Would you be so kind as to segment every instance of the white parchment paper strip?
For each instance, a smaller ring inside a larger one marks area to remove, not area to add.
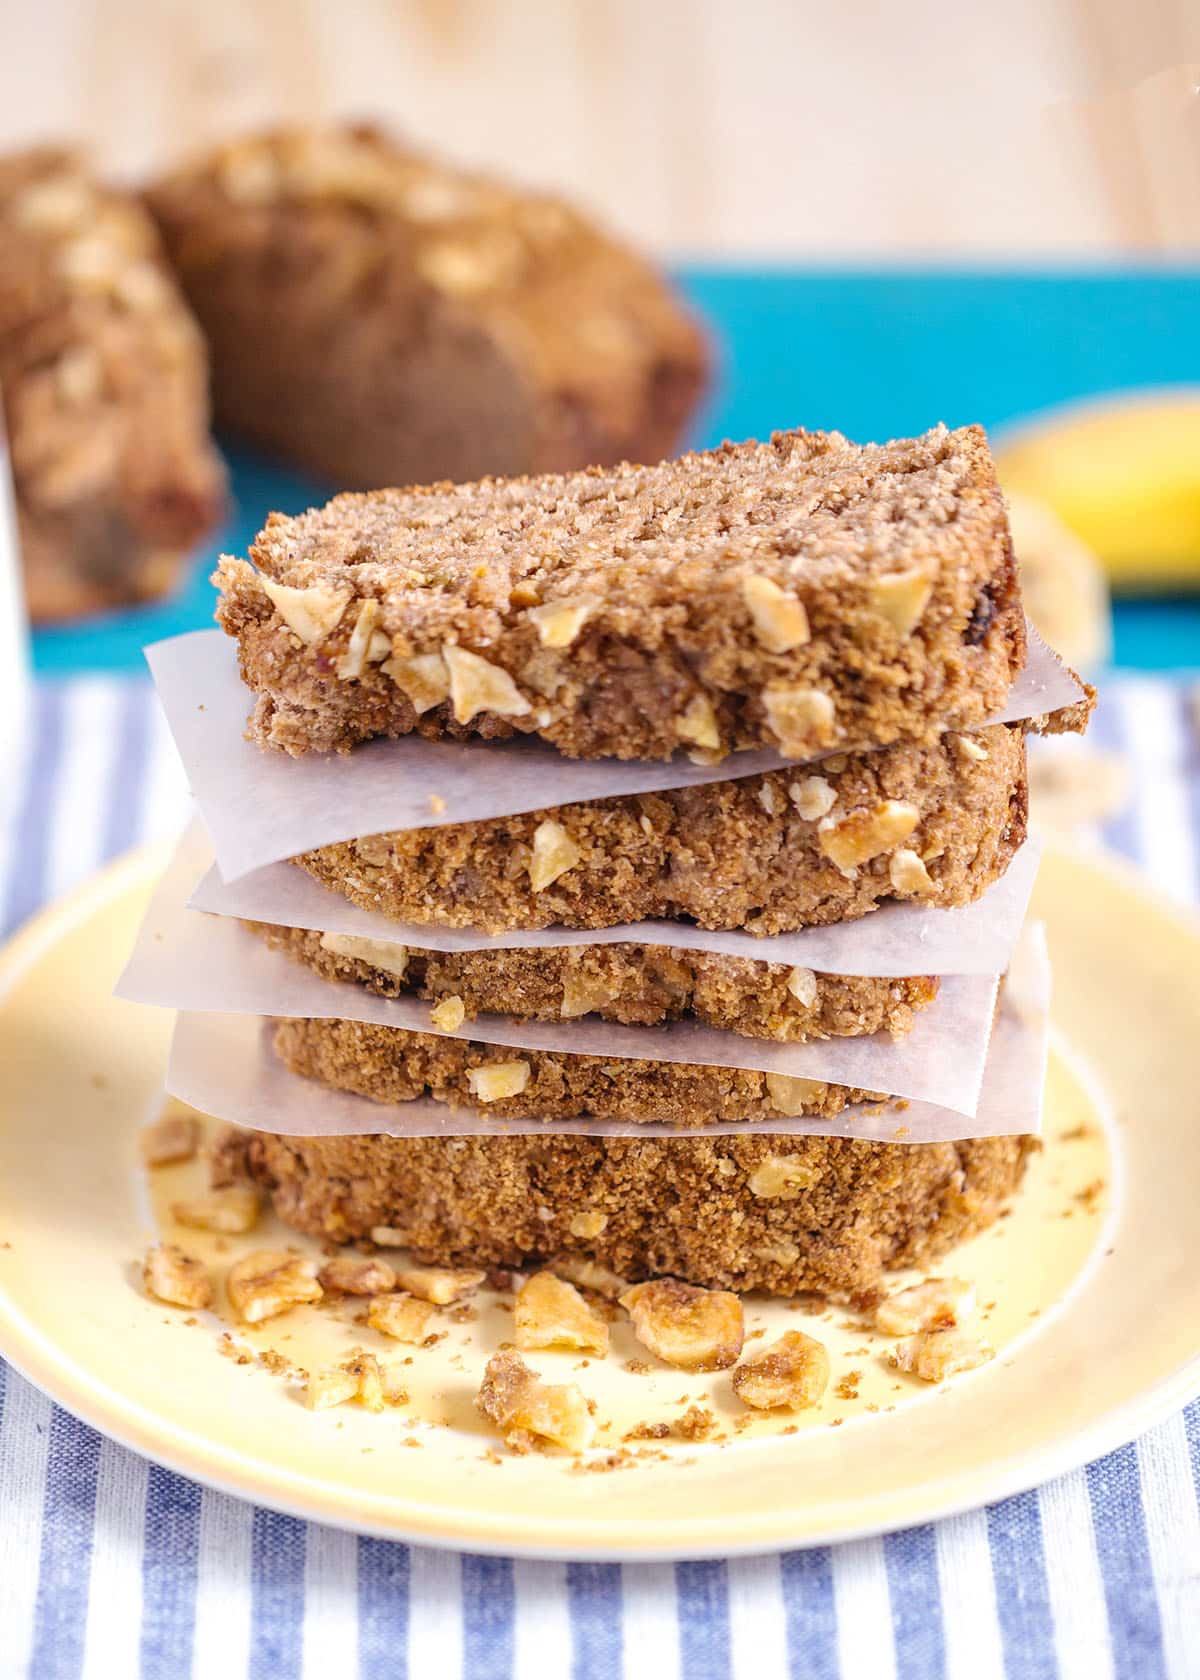
[[[657,1123],[630,1124],[587,1119],[555,1121],[499,1121],[475,1110],[450,1108],[427,1098],[400,1105],[383,1105],[323,1087],[289,1072],[272,1052],[269,1026],[250,1015],[183,1013],[176,1022],[166,1082],[169,1091],[200,1110],[251,1129],[301,1137],[382,1134],[403,1137],[508,1135],[551,1132],[605,1137],[681,1135],[680,1127]],[[749,1122],[718,1122],[699,1128],[709,1135],[745,1132],[787,1136],[811,1135],[847,1137],[888,1142],[921,1143],[1040,1131],[1048,1036],[1049,967],[1041,924],[1030,924],[1022,941],[1021,985],[1011,998],[1006,986],[993,1033],[977,1113],[973,1121],[951,1109],[924,1103],[861,1105],[830,1120],[785,1119]]]
[[[280,862],[224,883],[214,865],[207,869],[190,899],[191,908],[263,922],[389,941],[415,948],[449,952],[625,943],[675,947],[803,967],[835,974],[897,977],[915,974],[995,974],[1006,970],[1023,922],[1038,867],[1039,847],[1029,841],[1017,854],[1005,875],[974,904],[944,909],[894,901],[855,921],[760,938],[740,931],[707,931],[683,921],[648,920],[599,930],[549,929],[489,936],[478,931],[399,922],[357,906],[289,862]]]
[[[416,735],[393,741],[373,740],[344,755],[310,755],[297,759],[258,747],[243,737],[253,697],[239,678],[233,641],[215,630],[194,632],[151,645],[146,656],[194,794],[212,839],[220,872],[227,879],[319,846],[379,831],[448,825],[603,797],[734,779],[776,768],[799,768],[773,751],[739,752],[712,766],[695,766],[683,754],[669,762],[567,759],[538,739],[460,743],[430,741]],[[1030,629],[1030,658],[996,721],[1014,721],[1043,714],[1081,699],[1079,683]]]
[[[797,1044],[755,1039],[685,1019],[656,1027],[620,1025],[591,1015],[564,1022],[514,1021],[499,1015],[478,1016],[452,1036],[492,1044],[570,1054],[753,1069],[839,1083],[937,1104],[969,1116],[975,1113],[993,1019],[998,976],[954,975],[945,978],[936,1002],[918,1013],[912,1032],[897,1042],[886,1033]],[[185,837],[151,902],[129,962],[117,985],[117,995],[132,1001],[190,1011],[352,1020],[431,1034],[430,1004],[415,997],[383,998],[356,984],[329,980],[274,950],[232,918],[211,916],[185,907],[195,877],[194,834]]]

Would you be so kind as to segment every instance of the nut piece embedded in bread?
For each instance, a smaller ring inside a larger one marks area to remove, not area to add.
[[[293,519],[273,514],[245,559],[226,558],[217,572],[220,624],[238,641],[242,676],[259,698],[250,729],[261,744],[295,754],[348,747],[373,736],[539,735],[569,757],[669,758],[683,745],[712,755],[765,746],[802,760],[831,750],[866,751],[904,740],[932,745],[945,729],[977,728],[1000,709],[1026,655],[1024,622],[1005,511],[982,430],[938,428],[919,438],[859,447],[836,433],[795,432],[646,466],[348,496]],[[348,591],[354,603],[315,645],[294,632],[272,596],[281,587],[335,603]],[[370,601],[378,634],[391,639],[395,658],[336,680],[362,603]],[[414,689],[406,669],[418,658],[449,667],[448,692]]]
[[[470,173],[425,155],[371,125],[279,128],[235,139],[157,183],[147,194],[178,276],[210,339],[215,407],[222,425],[324,481],[352,488],[472,480],[490,474],[569,470],[623,459],[656,460],[673,449],[706,383],[708,355],[704,338],[671,285],[648,263],[566,203]]]
[[[546,1444],[574,1453],[582,1452],[590,1443],[595,1429],[584,1395],[576,1384],[553,1385],[543,1382],[513,1350],[503,1350],[490,1357],[476,1401],[479,1411],[502,1433],[508,1445],[519,1451]]]
[[[42,147],[0,159],[0,384],[11,457],[26,596],[34,621],[55,620],[157,597],[173,586],[190,549],[220,519],[225,499],[223,469],[209,435],[204,342],[165,261],[154,223],[135,194],[100,184],[81,157],[67,150]]]
[[[789,1330],[771,1344],[755,1353],[735,1369],[731,1379],[735,1393],[749,1406],[764,1410],[780,1408],[801,1409],[818,1404],[828,1385],[830,1374],[829,1356],[823,1344],[801,1332]]]
[[[636,1285],[619,1298],[629,1314],[638,1340],[664,1362],[688,1371],[713,1371],[733,1365],[741,1353],[744,1336],[744,1321],[740,1299],[729,1292],[700,1289],[669,1277]]]

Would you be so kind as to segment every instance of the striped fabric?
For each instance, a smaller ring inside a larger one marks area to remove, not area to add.
[[[1200,1673],[1200,1405],[1087,1469],[991,1508],[883,1538],[750,1560],[634,1565],[535,1563],[419,1550],[310,1525],[204,1490],[97,1437],[0,1364],[0,1678],[197,1680],[405,1680],[501,1680],[617,1680],[623,1676],[697,1680],[992,1680],[1060,1676],[1065,1680],[1196,1680]],[[0,834],[0,907],[10,928],[134,842],[175,832],[186,807],[180,775],[144,682],[83,679],[39,691],[36,742],[14,818]],[[1130,754],[1136,797],[1105,837],[1175,892],[1200,897],[1200,746],[1181,690],[1141,678],[1111,683],[1095,737]]]

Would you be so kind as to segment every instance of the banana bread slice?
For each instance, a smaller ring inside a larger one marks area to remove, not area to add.
[[[0,386],[10,447],[27,596],[34,621],[51,620],[157,596],[172,586],[187,552],[220,518],[225,503],[223,469],[209,438],[205,351],[199,332],[166,264],[153,223],[136,198],[98,184],[77,155],[47,147],[0,159]]]
[[[630,1280],[669,1274],[699,1285],[791,1295],[812,1290],[849,1300],[878,1289],[885,1269],[924,1264],[992,1223],[1019,1185],[1035,1138],[1006,1137],[933,1144],[883,1144],[833,1138],[774,1135],[628,1139],[543,1135],[402,1139],[384,1135],[305,1139],[231,1131],[219,1147],[214,1165],[219,1182],[246,1175],[269,1191],[280,1218],[308,1234],[333,1241],[374,1240],[409,1248],[423,1264],[517,1267],[568,1257],[610,1269]]]
[[[321,882],[361,906],[400,921],[480,928],[488,933],[549,927],[600,928],[652,918],[690,918],[706,929],[739,928],[765,935],[856,919],[890,898],[950,907],[973,901],[1003,873],[1026,834],[1027,790],[1024,727],[999,725],[971,734],[945,734],[930,746],[898,745],[875,753],[834,756],[804,771],[781,772],[640,795],[620,796],[483,821],[374,835],[317,848],[292,860]]]
[[[621,1024],[655,1025],[686,1017],[746,1036],[792,1042],[887,1032],[898,1038],[909,1032],[917,1013],[937,997],[937,976],[890,977],[846,976],[684,948],[647,946],[635,943],[444,952],[279,925],[246,922],[267,944],[329,979],[358,984],[381,996],[419,995],[436,1007],[457,998],[467,1019],[488,1012],[528,1020],[555,1021],[593,1014]]]
[[[629,457],[657,459],[674,449],[708,379],[706,339],[666,281],[644,260],[567,205],[435,162],[370,125],[323,129],[279,129],[236,141],[161,181],[147,195],[177,272],[210,342],[216,409],[223,425],[332,485],[349,488],[473,479],[490,473],[556,472]]]
[[[655,465],[341,497],[293,519],[273,513],[246,560],[224,559],[217,573],[219,622],[238,642],[242,677],[258,697],[250,731],[263,744],[299,754],[417,730],[431,736],[538,734],[568,756],[667,759],[681,747],[718,757],[736,748],[769,746],[794,759],[936,738],[943,729],[976,727],[999,710],[1026,656],[1025,626],[1005,510],[983,430],[938,428],[919,438],[858,447],[836,433],[791,432]]]

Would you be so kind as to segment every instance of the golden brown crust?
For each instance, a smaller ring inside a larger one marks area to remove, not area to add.
[[[202,340],[165,263],[154,225],[135,198],[97,184],[73,153],[43,148],[0,160],[0,371],[30,609],[36,621],[57,618],[159,595],[171,586],[189,547],[218,520],[224,506],[224,475],[207,433],[206,357]]]
[[[655,1025],[687,1017],[747,1036],[793,1042],[887,1031],[897,1037],[909,1032],[917,1013],[936,998],[939,982],[935,976],[888,978],[829,974],[684,948],[629,943],[451,952],[406,948],[403,974],[379,967],[341,940],[314,931],[257,923],[245,923],[265,941],[326,978],[356,983],[383,997],[418,996],[434,1004],[457,996],[468,1019],[485,1012],[529,1020],[558,1021],[592,1014],[623,1024]]]
[[[752,1070],[556,1053],[436,1036],[355,1021],[287,1018],[274,1022],[273,1047],[288,1068],[300,1076],[389,1105],[427,1096],[455,1107],[485,1106],[488,1117],[556,1120],[584,1116],[600,1120],[669,1123],[692,1127],[718,1122],[807,1116],[832,1117],[856,1102],[883,1100],[881,1093],[816,1080],[796,1079]],[[512,1095],[491,1096],[495,1088]]]
[[[885,1269],[927,1262],[992,1222],[1020,1181],[1033,1138],[997,1138],[941,1144],[879,1144],[829,1138],[765,1136],[611,1139],[547,1136],[403,1139],[380,1136],[304,1139],[240,1133],[229,1137],[216,1162],[222,1176],[248,1171],[271,1195],[282,1219],[315,1236],[345,1243],[385,1226],[424,1261],[441,1265],[519,1266],[568,1254],[589,1258],[629,1279],[672,1274],[696,1285],[789,1294],[812,1290],[848,1298],[878,1289]],[[789,1157],[788,1195],[756,1195],[749,1183],[771,1181],[763,1163]]]
[[[221,562],[219,621],[238,642],[242,676],[259,698],[251,729],[261,743],[295,753],[348,747],[371,736],[536,733],[571,757],[668,758],[682,746],[718,752],[772,745],[794,758],[935,739],[944,727],[976,727],[1000,709],[1026,655],[1024,622],[1004,507],[982,429],[937,429],[918,439],[857,447],[838,434],[796,432],[648,466],[343,497],[297,518],[271,517],[245,561]],[[294,634],[267,585],[302,590],[323,606],[324,624],[308,640]],[[411,682],[411,661],[461,661],[463,656],[499,679],[500,690],[479,687],[480,667],[434,686]],[[372,660],[348,659],[353,631],[363,613],[378,637]]]
[[[349,488],[473,479],[487,474],[564,470],[627,457],[657,459],[674,448],[707,380],[706,340],[669,285],[649,264],[566,205],[437,163],[368,125],[327,129],[279,129],[234,141],[155,185],[148,198],[184,287],[211,341],[216,408],[222,423],[329,483]]]
[[[1024,735],[1021,726],[994,726],[970,736],[970,754],[958,736],[946,735],[930,746],[898,745],[876,753],[834,758],[807,769],[577,804],[484,821],[369,836],[316,849],[293,860],[321,882],[362,906],[401,921],[477,927],[488,932],[552,927],[599,928],[652,918],[690,918],[707,929],[738,928],[768,934],[859,918],[887,898],[946,907],[971,902],[1004,872],[1026,834],[1027,801]],[[832,831],[845,819],[871,818],[883,806],[911,807],[917,816],[913,830],[847,870],[828,854]],[[530,872],[536,833],[547,819],[560,824],[581,853],[578,863],[536,892]],[[929,883],[895,872],[892,862],[901,850],[923,858]]]

